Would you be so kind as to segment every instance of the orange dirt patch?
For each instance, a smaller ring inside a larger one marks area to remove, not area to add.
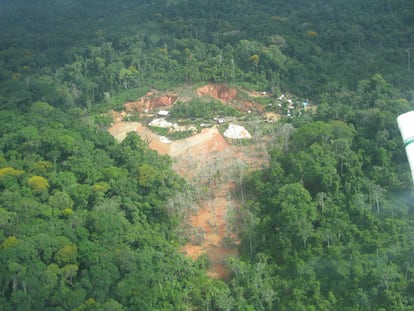
[[[170,150],[170,143],[167,143],[163,141],[163,137],[159,136],[160,135],[155,134],[146,127],[140,124],[139,124],[136,129],[137,132],[144,141],[148,144],[149,144],[149,148],[156,151],[160,154],[162,155],[169,154]]]
[[[242,100],[241,103],[240,107],[238,110],[242,112],[254,111],[260,113],[260,114],[264,113],[265,109],[265,106],[259,104],[252,101],[244,100]]]
[[[215,152],[219,152],[229,147],[229,145],[215,126],[211,128],[206,128],[202,129],[201,133],[184,139],[173,142],[170,153],[171,157],[176,157],[180,158],[186,155],[209,155]]]
[[[165,154],[169,154],[170,148],[170,144],[164,142],[162,137],[154,133],[140,123],[138,122],[127,122],[123,121],[114,124],[109,130],[110,134],[115,137],[116,140],[120,142],[125,139],[127,133],[132,132],[136,132],[140,136],[142,140],[148,144],[150,149],[154,150],[163,155]]]
[[[230,101],[235,99],[237,96],[237,89],[235,88],[230,88],[223,84],[209,84],[204,86],[197,89],[197,94],[200,96],[211,96],[220,100],[226,101]]]
[[[127,133],[135,131],[139,123],[137,122],[117,122],[109,129],[109,133],[119,142],[123,141],[126,137]]]
[[[209,84],[204,86],[197,89],[197,96],[210,96],[233,106],[238,110],[245,113],[251,112],[255,111],[261,114],[265,112],[265,107],[253,101],[241,99],[242,100],[236,100],[237,98],[238,92],[236,88],[230,88],[223,84]],[[249,95],[253,97],[268,97],[267,92],[264,96],[263,93],[255,92],[248,92]]]
[[[203,235],[190,240],[182,249],[186,254],[195,259],[203,254],[207,254],[210,261],[210,267],[207,272],[208,275],[215,278],[225,279],[229,277],[229,273],[225,266],[225,260],[230,256],[238,256],[238,251],[237,247],[239,243],[237,236],[228,225],[228,207],[229,203],[228,192],[230,183],[223,183],[219,185],[211,185],[212,197],[209,199],[204,199],[199,202],[199,206],[196,214],[189,217],[189,221],[190,227],[199,235]],[[231,245],[226,245],[225,239],[231,242]]]
[[[167,94],[163,95],[159,94],[155,92],[148,92],[145,96],[141,97],[138,101],[125,103],[125,111],[129,113],[135,112],[139,112],[150,111],[162,107],[168,107],[173,105],[177,99],[177,95],[173,94]]]
[[[118,112],[114,110],[111,110],[109,113],[111,118],[113,119],[114,123],[116,123],[122,121],[127,115],[128,114],[124,111]]]
[[[237,256],[239,243],[238,232],[239,228],[233,226],[231,222],[241,204],[239,197],[234,194],[235,180],[239,170],[246,171],[260,167],[268,160],[266,149],[263,145],[235,146],[228,143],[215,127],[208,129],[204,129],[200,134],[175,142],[171,143],[170,155],[173,160],[173,169],[188,180],[192,185],[202,185],[204,191],[208,191],[207,197],[199,200],[197,212],[189,217],[188,221],[190,226],[197,236],[182,247],[184,252],[193,258],[197,258],[203,254],[207,254],[211,264],[207,274],[215,278],[225,279],[229,277],[229,272],[225,266],[226,259],[230,256]]]

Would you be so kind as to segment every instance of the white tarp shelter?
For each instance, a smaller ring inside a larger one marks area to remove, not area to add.
[[[228,138],[235,139],[251,139],[252,137],[248,131],[242,126],[230,123],[228,127],[224,133],[224,136]]]
[[[155,119],[149,123],[149,126],[152,126],[166,128],[170,128],[174,126],[174,124],[170,122],[169,122],[162,118],[157,118],[159,119]]]

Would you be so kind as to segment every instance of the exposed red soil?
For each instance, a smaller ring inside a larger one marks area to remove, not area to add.
[[[250,111],[253,112],[257,112],[261,114],[265,112],[265,106],[258,104],[252,101],[244,100],[242,100],[241,103],[240,107],[238,110],[245,113]]]
[[[140,136],[144,142],[148,144],[150,149],[154,150],[163,155],[169,154],[170,150],[170,144],[162,142],[160,136],[155,134],[147,128],[138,122],[126,122],[122,121],[114,124],[109,130],[112,136],[114,136],[117,141],[121,142],[126,136],[128,132],[137,132]]]
[[[172,145],[170,155],[173,157],[181,157],[189,152],[193,155],[210,155],[215,152],[219,152],[229,147],[229,145],[220,133],[216,127],[206,128],[202,129],[201,133],[181,140],[175,141]]]
[[[178,96],[174,94],[168,94],[162,95],[154,91],[148,93],[137,101],[133,102],[129,102],[125,103],[125,111],[129,113],[136,112],[141,112],[150,111],[162,107],[167,107],[172,106],[175,102],[177,100]]]
[[[228,227],[227,220],[228,199],[226,195],[228,188],[231,183],[226,183],[214,187],[213,193],[215,197],[209,200],[204,200],[200,202],[199,208],[196,214],[190,218],[190,222],[191,226],[204,234],[204,237],[200,243],[189,242],[183,247],[183,251],[190,256],[195,259],[203,254],[207,254],[210,261],[210,268],[207,273],[210,277],[224,279],[228,278],[229,273],[225,266],[225,260],[230,256],[238,256],[237,246],[239,242],[236,234],[231,232]],[[222,241],[227,237],[231,239],[232,245],[227,245]]]
[[[230,88],[223,84],[209,84],[204,86],[197,89],[197,94],[200,96],[210,96],[219,99],[219,100],[228,101],[234,100],[237,96],[237,89],[235,88]]]

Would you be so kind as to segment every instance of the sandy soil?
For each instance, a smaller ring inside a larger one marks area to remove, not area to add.
[[[155,150],[160,154],[164,155],[165,154],[169,154],[170,150],[170,143],[164,143],[162,137],[154,133],[140,123],[138,122],[128,122],[122,121],[114,124],[109,130],[110,134],[114,136],[117,141],[121,142],[126,136],[128,132],[137,132],[140,136],[144,142],[149,143],[150,149]]]
[[[209,154],[221,151],[227,148],[229,148],[229,144],[227,142],[222,136],[216,127],[206,128],[202,129],[201,133],[181,140],[175,141],[172,143],[169,156],[179,158],[189,153],[196,155]]]

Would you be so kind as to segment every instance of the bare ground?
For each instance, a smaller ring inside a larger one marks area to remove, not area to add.
[[[169,154],[170,148],[170,144],[163,142],[160,136],[155,134],[146,127],[141,124],[142,123],[136,122],[128,122],[122,121],[114,124],[109,130],[110,134],[115,137],[116,140],[120,142],[125,138],[128,132],[136,132],[139,134],[143,141],[149,144],[150,149],[154,150],[163,155],[165,154]]]
[[[189,242],[182,247],[182,251],[196,260],[201,254],[207,254],[211,264],[206,274],[214,278],[226,279],[229,273],[225,266],[225,260],[230,256],[237,256],[239,241],[236,228],[230,226],[229,221],[235,209],[240,208],[240,196],[234,196],[233,191],[237,183],[235,177],[250,169],[262,166],[267,160],[267,153],[259,146],[232,146],[224,138],[216,127],[203,129],[201,133],[188,138],[168,143],[164,143],[162,138],[137,122],[117,122],[108,131],[119,141],[123,141],[128,131],[136,131],[144,141],[148,143],[150,148],[162,154],[169,154],[173,161],[173,169],[190,183],[199,187],[204,195],[199,198],[194,214],[188,215],[187,223]]]

